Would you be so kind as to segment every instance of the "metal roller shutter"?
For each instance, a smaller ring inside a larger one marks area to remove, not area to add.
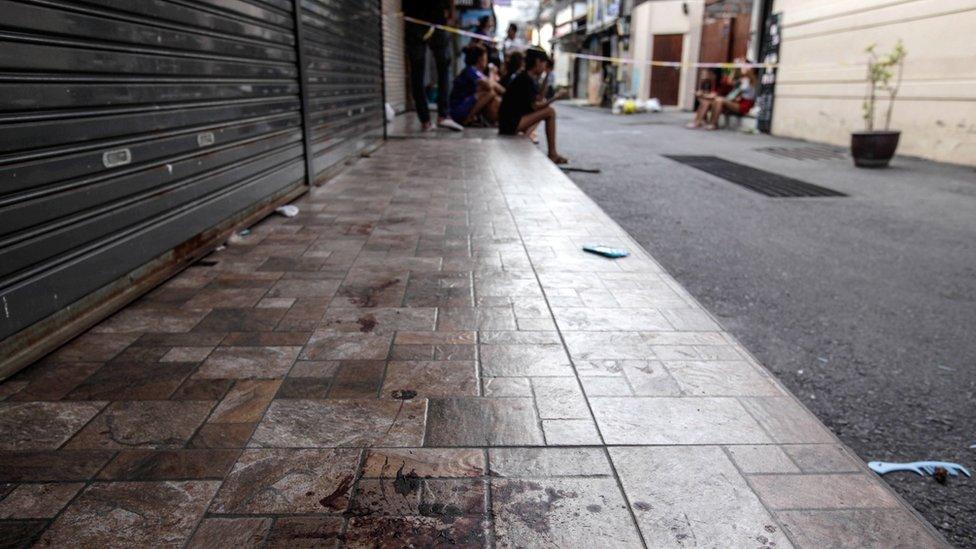
[[[386,102],[390,104],[398,114],[406,111],[407,99],[404,23],[402,16],[402,0],[382,0],[383,31],[384,81]]]
[[[92,296],[110,300],[109,290],[122,293],[149,264],[186,262],[212,232],[302,191],[306,175],[293,0],[50,0],[0,1],[0,342],[0,363],[81,313],[71,308],[93,308]]]
[[[320,181],[333,173],[333,168],[347,157],[375,145],[383,136],[383,80],[381,41],[380,6],[378,1],[363,2],[359,0],[300,0],[302,8],[302,62],[307,81],[306,94],[315,180]]]

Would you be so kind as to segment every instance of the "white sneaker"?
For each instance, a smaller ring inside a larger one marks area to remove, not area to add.
[[[462,126],[450,118],[446,118],[438,121],[438,126],[440,127],[447,128],[451,130],[459,132],[464,130],[463,126]]]

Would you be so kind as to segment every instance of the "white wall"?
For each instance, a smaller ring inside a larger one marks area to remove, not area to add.
[[[704,0],[666,0],[646,2],[634,8],[631,25],[631,49],[635,61],[632,93],[641,99],[649,99],[650,77],[650,66],[642,64],[653,59],[653,34],[683,34],[682,62],[686,64],[697,62],[699,58],[704,5]],[[683,109],[691,109],[694,101],[695,69],[682,69],[679,87],[679,107]],[[683,3],[688,6],[688,16],[683,13]]]
[[[773,116],[773,133],[841,145],[849,144],[849,131],[863,128],[862,112],[867,56],[864,51],[869,44],[876,43],[882,52],[887,52],[900,37],[908,50],[901,93],[895,103],[892,127],[903,131],[898,153],[976,166],[976,0],[775,0],[773,12],[783,12],[783,24],[780,63]],[[879,106],[878,115],[883,118],[884,100]]]

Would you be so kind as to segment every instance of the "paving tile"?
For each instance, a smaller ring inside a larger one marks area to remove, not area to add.
[[[210,479],[221,480],[225,476],[240,454],[240,450],[177,449],[172,450],[122,450],[115,457],[98,475],[99,480],[187,480]]]
[[[334,295],[339,287],[341,281],[333,280],[284,279],[276,282],[266,295],[266,297],[275,298],[297,298],[320,297],[330,297]]]
[[[118,401],[111,404],[67,443],[66,448],[73,449],[174,448],[182,447],[191,437],[213,408],[214,403],[207,401]]]
[[[673,329],[671,325],[660,312],[654,309],[644,309],[633,308],[627,309],[625,314],[618,308],[579,307],[575,308],[553,307],[553,313],[561,331],[605,331],[616,332],[639,331],[661,331]]]
[[[289,373],[290,376],[305,378],[330,378],[334,376],[338,370],[340,365],[339,361],[307,361],[299,360],[294,365]]]
[[[738,445],[726,447],[732,460],[744,474],[767,473],[799,473],[800,469],[794,464],[781,447],[774,445]]]
[[[654,357],[650,344],[640,333],[632,332],[567,332],[563,334],[570,356],[575,360],[646,360]]]
[[[262,288],[259,289],[204,289],[198,292],[184,304],[184,308],[191,309],[226,308],[247,308],[255,306],[267,290]]]
[[[611,478],[585,478],[553,477],[533,480],[513,479],[493,480],[491,488],[496,541],[499,547],[549,546],[554,547],[641,547],[641,541],[615,480]]]
[[[815,445],[782,445],[783,450],[799,467],[803,472],[812,473],[859,472],[863,470],[864,464],[840,445],[832,444],[819,444]]]
[[[329,394],[332,389],[333,382],[331,378],[314,378],[288,377],[282,382],[278,391],[275,397],[281,399],[321,399],[328,398]]]
[[[220,483],[216,481],[168,481],[164,482],[113,482],[92,484],[82,492],[54,522],[42,537],[40,544],[51,546],[158,546],[165,545],[180,546],[188,540]]]
[[[753,397],[739,399],[742,404],[777,443],[831,443],[835,441],[831,433],[814,417],[791,398],[787,397]]]
[[[902,509],[869,510],[864,508],[844,510],[824,510],[780,511],[775,514],[783,526],[800,547],[836,548],[849,547],[884,549],[896,547],[918,549],[944,547],[909,511]]]
[[[59,400],[67,395],[82,382],[101,367],[101,363],[86,362],[74,363],[60,363],[54,362],[36,364],[20,372],[11,379],[15,382],[23,381],[26,385],[9,397],[9,401]],[[8,380],[4,385],[11,384]]]
[[[718,331],[721,329],[708,314],[703,311],[698,309],[682,308],[676,308],[672,309],[662,309],[661,311],[666,318],[677,330],[684,331]]]
[[[399,307],[403,301],[409,275],[407,272],[381,272],[366,270],[351,270],[338,288],[332,305],[339,307]]]
[[[590,419],[590,415],[586,400],[575,377],[539,377],[531,379],[537,407],[541,419],[562,419],[583,418]]]
[[[283,309],[222,308],[214,309],[193,328],[194,332],[250,332],[273,331],[287,311]]]
[[[344,360],[339,363],[339,368],[332,380],[329,398],[338,399],[375,398],[379,393],[387,363],[380,360]]]
[[[621,376],[586,376],[580,375],[580,381],[587,396],[633,396],[634,392],[627,380]]]
[[[152,347],[213,347],[219,344],[224,338],[226,334],[217,332],[211,333],[160,333],[148,332],[140,335],[132,344],[133,347],[147,346]]]
[[[505,377],[496,377],[494,378],[488,378],[483,380],[484,396],[493,397],[532,396],[532,390],[530,378],[520,377],[509,378]]]
[[[96,450],[83,450],[79,451],[67,450],[48,451],[20,451],[14,452],[0,451],[0,482],[26,482],[86,480],[92,478],[114,455],[114,451]]]
[[[434,329],[438,310],[434,308],[371,308],[367,310],[360,308],[334,308],[330,307],[326,312],[321,324],[322,329],[340,332],[353,332],[383,334],[389,334],[399,331],[417,331]]]
[[[485,547],[487,540],[486,528],[480,517],[379,516],[367,516],[350,518],[344,537],[346,547],[423,547],[440,546]]]
[[[437,322],[437,329],[444,331],[482,330],[517,330],[516,318],[513,309],[509,306],[501,306],[499,307],[443,307],[438,309]]]
[[[360,450],[337,449],[254,449],[244,451],[221,487],[210,508],[211,513],[224,514],[319,513],[342,513],[348,504],[360,457]]]
[[[105,406],[105,402],[25,402],[21,403],[3,402],[0,406],[0,450],[35,450],[56,449],[90,421]]]
[[[600,448],[489,448],[490,475],[494,476],[516,478],[526,478],[560,476],[580,476],[611,475],[612,471],[606,453]]]
[[[408,392],[422,398],[431,397],[478,396],[478,382],[475,361],[390,361],[387,366],[386,373],[381,392],[383,398],[390,398]]]
[[[393,338],[393,335],[387,335],[364,333],[352,333],[338,332],[331,330],[316,330],[306,346],[301,352],[300,359],[306,360],[382,360],[387,358]]]
[[[589,400],[599,428],[607,444],[753,444],[770,442],[769,438],[756,422],[735,399],[723,398],[642,398],[594,397]]]
[[[238,380],[213,411],[207,422],[220,423],[250,423],[259,421],[264,411],[270,403],[281,384],[281,380]]]
[[[485,451],[478,449],[390,448],[368,450],[363,469],[363,476],[369,478],[399,478],[405,475],[411,475],[421,478],[445,478],[478,477],[484,475],[486,467]]]
[[[482,364],[482,375],[489,377],[500,376],[510,377],[537,376],[573,376],[573,371],[570,361],[561,345],[479,345]]]
[[[209,449],[236,449],[245,447],[256,427],[257,423],[206,423],[200,427],[188,444],[188,448]]]
[[[402,331],[397,334],[395,341],[396,345],[474,345],[477,341],[477,333],[473,331],[462,331],[414,332]]]
[[[438,398],[430,399],[427,436],[424,446],[474,446],[497,445],[543,445],[543,439],[531,398],[470,398]]]
[[[884,507],[899,507],[901,503],[876,479],[863,474],[811,474],[809,475],[758,475],[750,477],[750,482],[756,492],[770,508],[777,509],[879,508]]]
[[[192,374],[196,366],[191,363],[165,363],[151,364],[120,362],[110,362],[96,371],[81,384],[68,394],[66,398],[70,400],[142,400],[165,399],[175,392],[184,380]]]
[[[342,535],[343,519],[336,517],[320,516],[322,517],[281,517],[276,519],[267,540],[265,547],[273,549],[285,549],[339,547],[339,540],[349,537]]]
[[[351,400],[340,399],[323,401],[311,400],[274,400],[253,436],[250,445],[254,447],[286,448],[291,447],[355,447],[366,446],[417,447],[423,445],[424,425],[427,401],[422,399],[408,401],[386,400]]]
[[[16,520],[18,521],[0,522],[0,546],[5,547],[31,547],[48,524],[48,520]]]
[[[200,367],[193,377],[198,378],[233,378],[237,379],[260,378],[284,378],[301,351],[301,347],[218,347]]]
[[[234,379],[199,379],[191,378],[184,381],[182,385],[170,396],[170,400],[197,400],[216,401],[222,399],[234,383]]]
[[[172,347],[160,360],[160,362],[200,362],[206,359],[213,349],[212,345],[205,347]]]
[[[582,445],[599,445],[603,442],[592,419],[542,419],[542,425],[547,445],[569,446]]]
[[[789,541],[721,449],[713,446],[692,447],[610,448],[609,452],[646,543],[652,547],[693,546],[717,547],[760,546],[792,547]]]
[[[0,519],[35,519],[52,518],[84,487],[84,483],[55,483],[21,484],[0,501]]]
[[[277,331],[273,332],[229,332],[222,342],[222,346],[253,347],[276,347],[299,346],[305,345],[311,336],[311,332],[305,331]]]
[[[274,519],[261,517],[257,518],[217,518],[207,518],[202,521],[187,546],[188,549],[214,549],[222,547],[253,547],[262,546],[268,537]]]
[[[686,394],[693,395],[722,396],[778,396],[784,394],[762,374],[745,361],[665,361],[664,366]]]
[[[130,307],[122,310],[92,329],[88,337],[94,334],[117,334],[133,340],[141,334],[146,332],[167,333],[181,333],[190,331],[196,325],[210,312],[209,308],[191,310],[159,307],[147,308]]]
[[[102,362],[110,360],[120,353],[139,337],[138,333],[101,333],[96,329],[78,337],[59,349],[51,358],[58,362]],[[133,332],[138,332],[141,330],[133,330]]]

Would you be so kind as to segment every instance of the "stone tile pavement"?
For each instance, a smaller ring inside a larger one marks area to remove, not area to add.
[[[395,140],[298,202],[302,212],[295,218],[272,217],[254,227],[244,242],[211,255],[45,359],[0,384],[0,546],[288,546],[835,547],[937,547],[942,541],[802,407],[661,268],[531,145],[518,139]],[[584,242],[628,247],[634,255],[614,261],[580,252]]]

